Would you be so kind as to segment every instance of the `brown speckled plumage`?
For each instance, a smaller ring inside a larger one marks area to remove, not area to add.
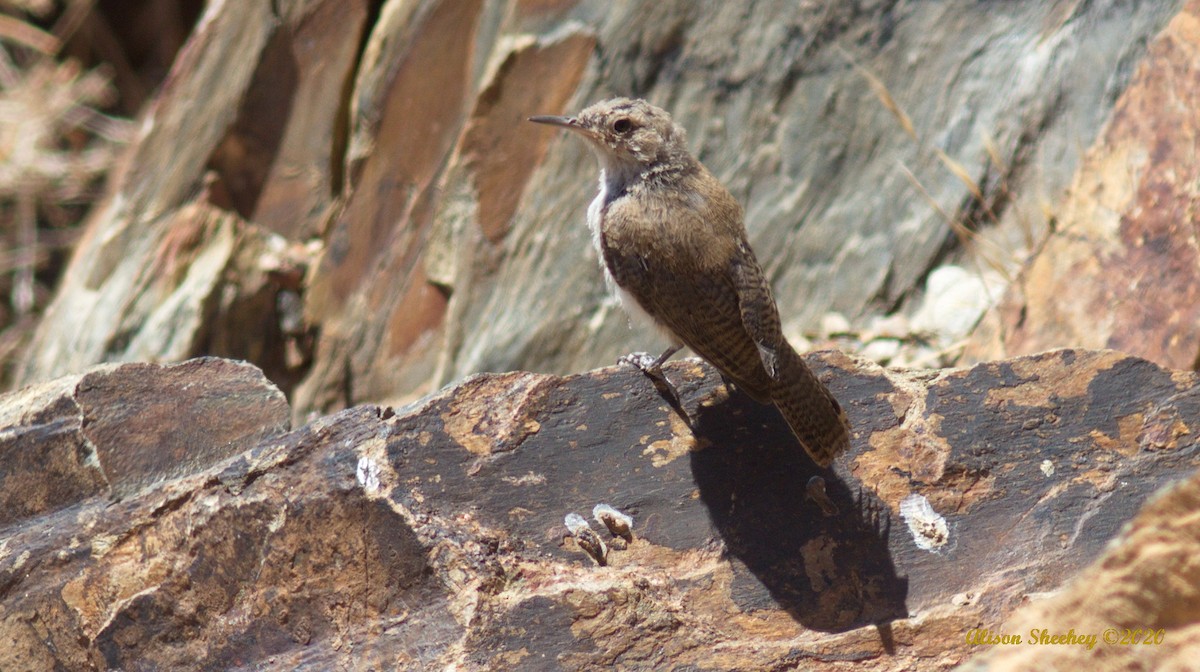
[[[587,139],[602,163],[600,192],[587,214],[608,279],[621,291],[623,304],[634,312],[644,311],[663,331],[717,367],[731,382],[762,403],[775,403],[810,457],[824,467],[849,446],[849,424],[839,404],[784,338],[772,291],[747,240],[741,207],[717,179],[687,151],[685,133],[666,112],[644,101],[619,98],[591,105],[576,117],[535,117],[531,120],[571,129]]]

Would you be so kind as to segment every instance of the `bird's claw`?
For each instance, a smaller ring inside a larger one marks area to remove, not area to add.
[[[663,362],[679,348],[674,348],[657,357],[645,352],[630,353],[619,358],[618,363],[632,366],[638,369],[652,381],[657,389],[665,398],[670,405],[682,418],[688,426],[692,429],[692,419],[682,405],[682,398],[674,384],[668,379],[662,368]]]
[[[622,356],[618,359],[618,363],[630,365],[638,369],[651,378],[657,380],[666,378],[662,371],[661,364],[658,357],[646,352],[634,352]]]

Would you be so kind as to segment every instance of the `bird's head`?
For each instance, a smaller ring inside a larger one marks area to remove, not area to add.
[[[639,172],[659,163],[672,163],[687,160],[686,134],[683,128],[674,122],[668,112],[641,99],[617,98],[594,103],[575,116],[530,116],[529,121],[562,127],[578,134],[587,140],[607,170],[625,174]]]

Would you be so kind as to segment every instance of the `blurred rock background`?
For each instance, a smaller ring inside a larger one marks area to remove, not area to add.
[[[597,176],[593,159],[581,143],[522,121],[531,113],[567,113],[608,95],[642,96],[669,109],[689,131],[692,148],[745,205],[750,236],[776,289],[787,331],[801,346],[838,346],[893,365],[944,366],[1061,346],[1120,347],[1175,368],[1191,368],[1196,357],[1195,3],[1165,2],[677,2],[570,0],[115,2],[6,2],[2,19],[0,197],[5,383],[21,386],[107,361],[176,361],[204,353],[240,358],[258,365],[289,395],[298,416],[363,402],[411,399],[478,371],[574,372],[612,363],[623,352],[660,347],[656,334],[634,327],[605,293],[583,219]]]

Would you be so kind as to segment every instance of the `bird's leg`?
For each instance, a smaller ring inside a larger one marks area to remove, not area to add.
[[[726,393],[732,397],[737,388],[733,380],[728,377],[724,372],[719,372],[723,384],[726,390]]]
[[[662,370],[663,363],[682,348],[682,345],[671,345],[657,358],[645,352],[630,353],[619,358],[618,364],[628,364],[635,367],[652,380],[655,386],[673,408],[684,420],[687,425],[692,429],[692,422],[689,415],[683,407],[680,394]]]
[[[630,353],[619,358],[618,363],[631,365],[637,368],[654,381],[657,386],[667,387],[678,399],[677,391],[667,378],[662,370],[662,366],[670,357],[681,349],[680,345],[669,346],[660,356],[655,357],[645,352]]]

